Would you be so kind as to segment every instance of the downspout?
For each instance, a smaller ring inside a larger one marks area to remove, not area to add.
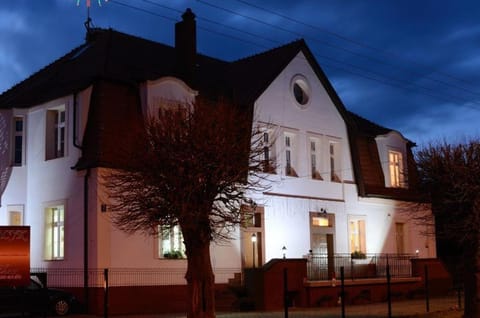
[[[88,234],[89,230],[88,221],[88,209],[89,195],[88,197],[89,188],[88,183],[90,175],[90,168],[87,168],[84,177],[84,198],[83,202],[84,206],[84,224],[83,233],[84,243],[83,241],[84,249],[84,257],[83,268],[84,296],[85,312],[88,313],[89,303],[89,283],[88,279],[89,267],[89,261],[88,254],[89,256],[88,243]],[[82,150],[82,146],[77,143],[77,93],[74,93],[73,98],[73,133],[72,135],[74,148],[75,147]]]

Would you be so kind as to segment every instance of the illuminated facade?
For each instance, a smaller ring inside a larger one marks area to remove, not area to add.
[[[413,144],[396,131],[376,125],[347,111],[303,40],[234,62],[226,62],[196,54],[195,36],[191,37],[177,29],[177,49],[110,30],[89,29],[86,43],[7,91],[0,95],[0,187],[1,194],[0,225],[31,225],[31,267],[100,268],[164,268],[181,274],[171,284],[182,284],[186,262],[182,259],[181,234],[177,231],[160,238],[127,235],[115,229],[108,219],[109,205],[99,179],[100,172],[108,167],[110,149],[128,134],[129,121],[137,115],[153,113],[159,101],[193,101],[199,94],[229,96],[236,102],[253,107],[257,123],[266,127],[264,141],[276,141],[264,149],[265,160],[274,160],[275,164],[266,166],[265,173],[271,181],[271,188],[265,193],[253,193],[257,206],[251,221],[227,244],[212,244],[212,262],[218,282],[225,282],[244,268],[262,265],[274,258],[303,258],[312,253],[406,253],[426,257],[436,257],[434,239],[421,236],[423,229],[416,226],[403,211],[414,196],[414,165],[411,152]],[[193,16],[186,15],[180,24],[195,24]],[[94,61],[109,61],[101,68]],[[187,50],[185,54],[178,54],[179,47]],[[154,64],[148,56],[159,57]]]

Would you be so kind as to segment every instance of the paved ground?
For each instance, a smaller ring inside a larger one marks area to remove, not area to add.
[[[419,300],[399,301],[392,303],[392,317],[440,317],[451,318],[462,317],[462,311],[456,309],[457,303],[456,298],[436,298],[430,300],[430,313],[426,316],[426,305],[425,300]],[[388,317],[388,307],[387,303],[370,304],[353,306],[347,306],[345,312],[345,317],[350,318],[377,317]],[[288,318],[314,317],[329,317],[333,318],[342,317],[341,308],[341,307],[322,308],[289,308]],[[222,318],[281,318],[285,317],[284,312],[256,312],[247,312],[217,313],[217,317]],[[184,318],[186,314],[160,314],[156,315],[135,315],[121,316],[113,315],[110,317],[117,318]],[[99,316],[85,315],[73,315],[69,318],[94,318]]]

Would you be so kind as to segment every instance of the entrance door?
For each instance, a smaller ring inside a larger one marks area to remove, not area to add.
[[[246,217],[245,227],[241,234],[242,264],[243,268],[260,268],[263,264],[263,239],[264,241],[263,232],[263,220],[264,208],[257,206],[254,211],[245,209],[245,213],[250,215],[250,217]]]
[[[334,214],[326,213],[310,212],[310,236],[311,238],[310,243],[312,255],[312,260],[314,268],[319,277],[327,278],[330,279],[333,275],[335,267],[334,260],[334,233],[335,229],[334,224]]]

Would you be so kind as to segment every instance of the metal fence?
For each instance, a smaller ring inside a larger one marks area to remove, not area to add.
[[[143,268],[111,268],[109,271],[109,285],[113,287],[120,286],[150,286],[173,285],[186,285],[185,274],[186,268],[161,268],[157,269]],[[31,268],[31,274],[41,273],[46,279],[47,286],[52,287],[83,287],[85,274],[84,269],[72,268]],[[104,269],[89,269],[87,274],[88,284],[89,287],[103,287],[104,283]],[[233,268],[218,268],[214,269],[215,283],[225,283],[241,270]]]
[[[320,254],[310,254],[308,257],[307,270],[308,280],[329,280],[333,277],[340,278],[340,268],[343,267],[344,269],[345,278],[349,279],[368,278],[386,278],[387,263],[389,265],[391,277],[412,277],[412,267],[411,260],[417,256],[410,254],[367,254],[354,257],[350,254],[336,254],[332,255]]]

